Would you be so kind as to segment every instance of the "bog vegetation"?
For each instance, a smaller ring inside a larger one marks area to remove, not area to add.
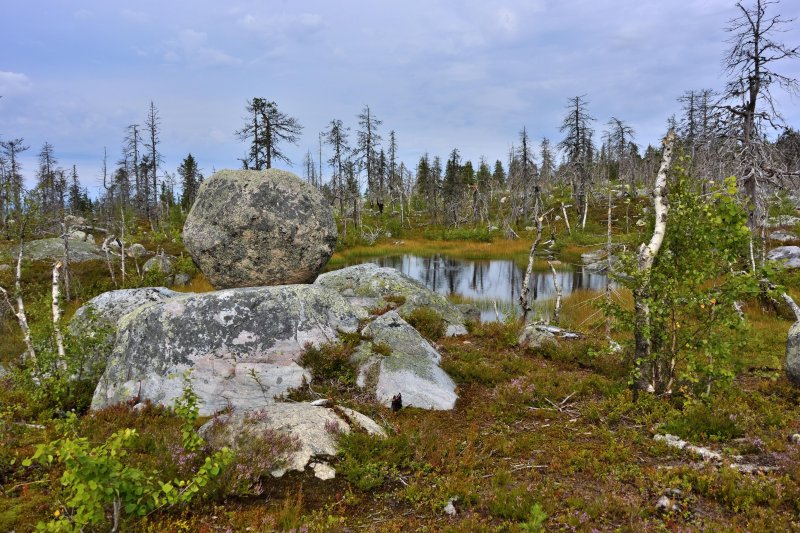
[[[229,448],[212,449],[198,433],[197,399],[189,385],[175,406],[117,406],[90,412],[92,388],[102,368],[87,366],[86,357],[104,337],[80,338],[65,325],[86,300],[114,288],[168,285],[174,279],[157,268],[144,273],[137,259],[126,258],[125,248],[136,241],[152,252],[178,256],[178,269],[191,279],[176,290],[212,290],[182,246],[181,228],[204,176],[190,154],[173,175],[161,166],[159,110],[151,103],[144,126],[127,126],[122,158],[113,169],[103,162],[103,193],[90,199],[74,170],[60,168],[52,145],[41,147],[36,187],[25,189],[18,154],[28,149],[22,139],[3,140],[0,162],[0,288],[0,530],[118,531],[336,530],[341,529],[400,530],[792,530],[800,509],[800,391],[783,373],[786,334],[795,317],[781,295],[800,297],[798,274],[766,259],[769,247],[800,242],[795,191],[800,170],[800,135],[773,113],[773,83],[796,88],[796,80],[778,76],[778,60],[796,58],[798,50],[779,43],[773,31],[785,21],[767,14],[769,4],[759,0],[731,22],[726,87],[686,91],[664,144],[640,149],[631,124],[612,116],[599,133],[586,96],[569,98],[559,140],[532,140],[524,126],[506,158],[464,162],[457,148],[444,157],[423,154],[412,169],[397,158],[398,134],[381,135],[381,123],[368,106],[360,112],[354,142],[342,120],[334,119],[320,137],[328,153],[329,180],[310,150],[303,164],[305,180],[324,191],[336,214],[341,238],[329,269],[367,257],[405,252],[476,259],[507,258],[545,270],[543,247],[562,262],[577,263],[582,253],[603,248],[614,281],[605,292],[575,291],[562,302],[558,326],[582,333],[581,338],[530,348],[518,344],[520,330],[534,318],[526,309],[504,321],[471,325],[466,336],[443,337],[444,325],[436,313],[418,309],[408,320],[442,353],[442,366],[460,388],[454,411],[387,410],[359,390],[350,357],[360,339],[344,335],[337,343],[309,348],[302,359],[314,380],[289,396],[290,401],[328,398],[380,420],[390,434],[385,440],[356,431],[340,436],[336,479],[323,482],[305,474],[270,477],[294,442],[273,434]],[[248,123],[236,134],[249,145],[242,166],[259,170],[286,159],[280,143],[297,141],[303,127],[270,101],[256,97],[247,103]],[[44,236],[67,239],[74,230],[89,233],[106,257],[79,263],[27,259],[24,246]],[[653,437],[670,434],[720,454],[710,462]],[[773,54],[747,55],[753,42],[769,43]],[[389,356],[392,346],[376,344],[375,352]],[[756,17],[773,24],[746,25]]]

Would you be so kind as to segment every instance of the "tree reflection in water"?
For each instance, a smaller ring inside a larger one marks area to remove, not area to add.
[[[383,267],[392,267],[421,282],[428,287],[444,295],[457,295],[479,307],[484,321],[495,320],[494,300],[504,315],[518,312],[517,305],[524,269],[509,260],[467,260],[455,259],[440,255],[425,257],[407,254],[365,259],[359,262],[371,262]],[[605,273],[590,272],[578,267],[562,264],[557,271],[558,281],[565,297],[575,290],[588,289],[600,291],[605,290],[607,277]],[[551,271],[532,272],[530,300],[534,313],[549,314],[548,304],[556,296]]]

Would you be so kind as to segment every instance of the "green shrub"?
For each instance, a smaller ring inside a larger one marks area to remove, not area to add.
[[[357,333],[353,335],[340,335],[340,342],[328,343],[316,347],[310,343],[305,346],[305,350],[298,361],[300,365],[310,370],[315,380],[338,380],[347,383],[355,383],[355,369],[350,358],[361,339]]]
[[[670,420],[661,427],[664,432],[670,433],[691,441],[705,440],[720,441],[726,441],[743,436],[744,431],[737,425],[734,415],[726,410],[717,409],[712,405],[707,405],[702,402],[692,402],[687,405],[681,413]]]
[[[419,307],[404,317],[407,322],[419,332],[422,336],[431,341],[437,341],[443,336],[446,330],[446,325],[441,315],[432,309]]]
[[[411,466],[414,452],[412,445],[408,437],[404,435],[391,436],[384,438],[370,435],[360,432],[352,432],[348,434],[339,435],[338,445],[342,458],[337,468],[348,481],[362,491],[367,491],[380,487],[390,479],[395,477],[399,469]]]

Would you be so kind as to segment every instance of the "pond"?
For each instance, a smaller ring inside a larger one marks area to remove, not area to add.
[[[473,260],[455,259],[440,255],[425,257],[407,254],[362,259],[350,264],[365,263],[374,263],[380,266],[394,268],[440,293],[456,300],[475,304],[481,311],[482,321],[495,321],[499,313],[501,318],[521,312],[518,301],[525,270],[513,261],[496,259],[484,260]],[[556,276],[564,297],[577,290],[583,289],[600,291],[605,290],[608,278],[606,273],[586,270],[582,267],[562,263],[556,266]],[[530,286],[530,300],[533,313],[548,319],[552,311],[556,294],[552,271],[533,271]]]

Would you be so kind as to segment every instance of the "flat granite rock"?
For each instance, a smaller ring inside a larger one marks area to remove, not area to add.
[[[379,266],[372,263],[365,263],[321,274],[314,284],[332,289],[343,295],[354,298],[353,303],[357,302],[356,298],[364,299],[371,304],[375,301],[368,299],[396,296],[402,296],[406,301],[397,307],[397,312],[402,316],[406,316],[419,307],[435,310],[446,321],[446,336],[461,335],[467,333],[464,316],[459,309],[442,295],[430,290],[422,284],[393,268]]]
[[[144,306],[122,317],[117,325],[119,332],[107,366],[93,397],[92,408],[96,409],[126,401],[135,396],[163,405],[171,405],[182,392],[184,375],[190,371],[192,385],[199,398],[201,415],[207,415],[226,408],[252,410],[273,403],[275,398],[311,379],[310,373],[296,363],[308,343],[315,345],[336,341],[338,332],[355,332],[358,326],[358,318],[351,305],[335,291],[313,285],[290,285],[286,286],[233,289],[199,294],[185,294]]]

